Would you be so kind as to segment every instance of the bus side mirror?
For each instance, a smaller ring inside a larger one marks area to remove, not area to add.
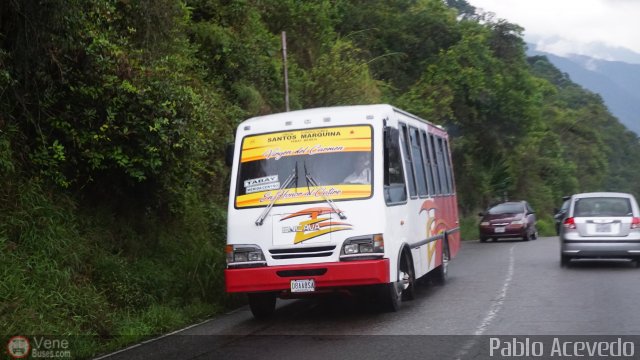
[[[236,145],[232,142],[227,144],[225,150],[225,162],[228,167],[230,167],[233,165],[234,151],[234,145]]]

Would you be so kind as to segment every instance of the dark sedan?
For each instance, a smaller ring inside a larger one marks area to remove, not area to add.
[[[486,242],[489,238],[494,240],[505,238],[520,238],[526,241],[537,238],[536,218],[535,213],[527,201],[514,201],[512,202],[506,202],[493,206],[485,213],[480,213],[481,219],[479,228],[480,238],[480,242]]]

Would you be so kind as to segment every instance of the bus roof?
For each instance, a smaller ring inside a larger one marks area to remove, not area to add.
[[[340,114],[342,115],[347,114],[370,115],[383,113],[388,114],[393,112],[397,112],[440,129],[444,130],[441,126],[436,125],[417,116],[388,104],[376,104],[372,105],[356,105],[346,106],[324,107],[290,111],[290,112],[277,113],[254,117],[244,121],[239,125],[244,126],[256,124],[261,124],[277,119],[281,121],[298,120],[302,117],[310,118],[317,118],[321,116],[327,117],[328,113]]]

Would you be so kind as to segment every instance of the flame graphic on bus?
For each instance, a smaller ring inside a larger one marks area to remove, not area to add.
[[[426,226],[426,238],[429,239],[437,235],[439,235],[445,232],[447,226],[445,222],[437,217],[439,212],[438,206],[433,199],[426,199],[423,203],[420,209],[419,213],[426,212],[427,217]],[[427,256],[429,267],[431,266],[432,258],[436,251],[437,247],[437,241],[432,241],[427,244]]]
[[[333,232],[352,229],[352,225],[347,223],[332,221],[330,216],[322,216],[337,212],[328,207],[315,207],[302,210],[282,218],[280,221],[282,221],[301,216],[307,216],[308,220],[303,218],[296,226],[285,226],[281,229],[284,233],[293,232],[295,233],[294,244],[298,244],[311,239]]]

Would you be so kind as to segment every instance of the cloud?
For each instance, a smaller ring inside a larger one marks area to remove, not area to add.
[[[516,23],[525,28],[524,36],[528,38],[559,39],[564,41],[548,41],[541,45],[561,53],[586,51],[592,43],[603,43],[610,47],[623,47],[640,53],[640,22],[637,18],[640,13],[640,1],[633,0],[482,0],[467,0],[474,6],[483,10],[495,13],[497,17]]]

